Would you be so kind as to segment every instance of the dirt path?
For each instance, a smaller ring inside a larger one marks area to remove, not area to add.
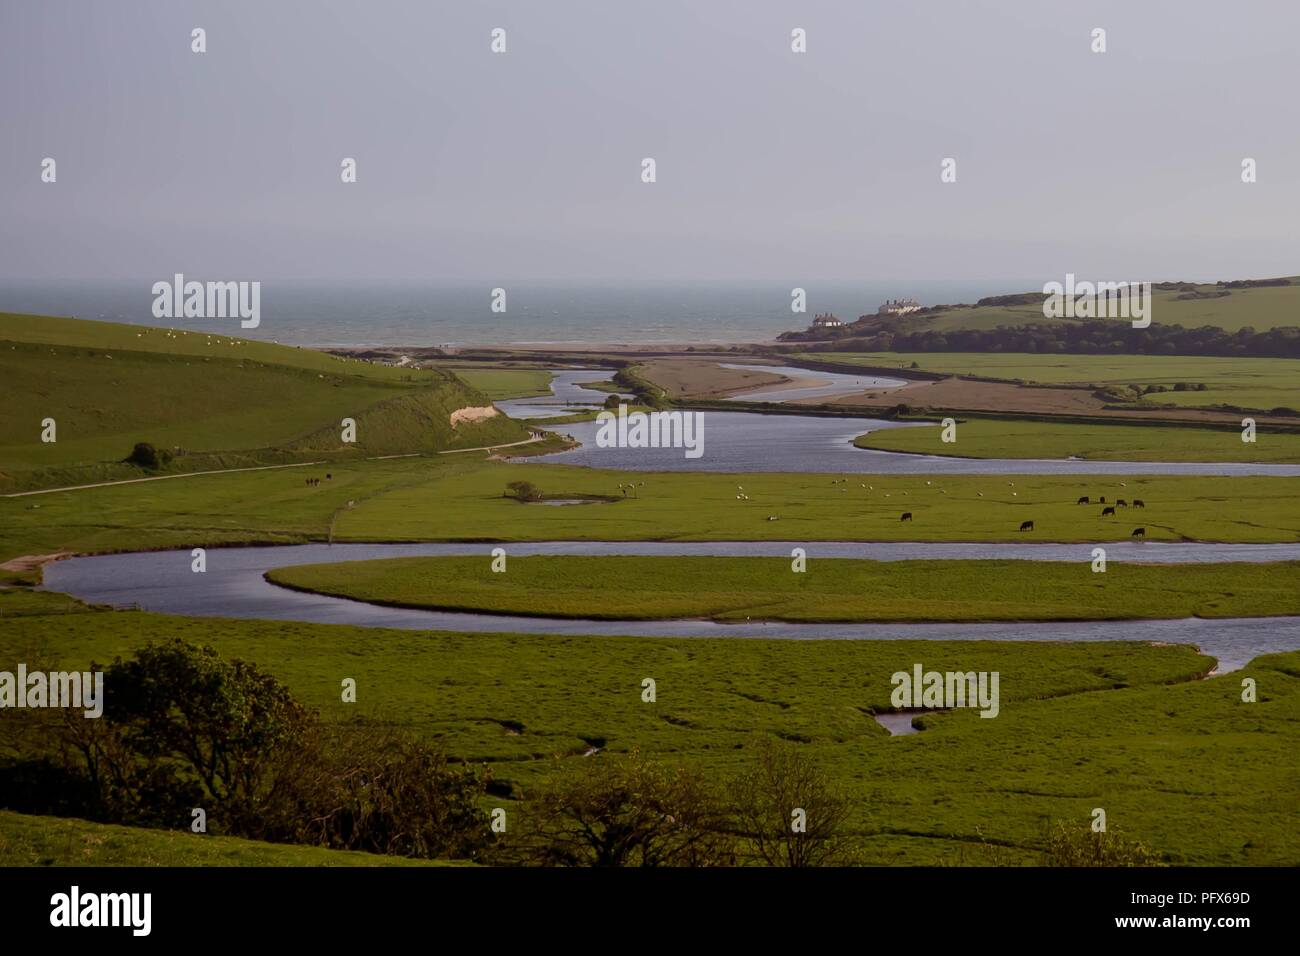
[[[221,474],[313,466],[327,464],[321,461],[278,465],[212,470],[96,483],[6,494],[1,497],[12,498],[113,486],[144,482]]]
[[[535,436],[528,439],[509,443],[471,448],[444,450],[438,453],[442,455],[478,451],[488,451],[519,446],[537,442],[545,440],[545,436]]]

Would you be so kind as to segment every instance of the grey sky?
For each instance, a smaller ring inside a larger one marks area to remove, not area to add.
[[[1300,126],[1295,123],[1300,5],[1290,0],[1067,2],[1036,0],[849,2],[538,0],[511,3],[383,2],[1,0],[0,7],[0,277],[166,277],[179,270],[198,278],[348,277],[521,278],[982,278],[1079,275],[1141,279],[1261,276],[1300,273]],[[358,159],[359,183],[339,183],[342,157]],[[508,30],[509,53],[489,53],[491,28]],[[208,53],[190,53],[190,28],[207,29]],[[791,28],[807,29],[808,53],[790,53]],[[939,162],[955,156],[959,181],[941,184]],[[1091,28],[1107,29],[1108,53],[1090,52]],[[1240,182],[1240,161],[1258,160],[1259,183]],[[657,159],[658,183],[640,182],[640,160]],[[58,183],[40,182],[40,161],[56,158]]]

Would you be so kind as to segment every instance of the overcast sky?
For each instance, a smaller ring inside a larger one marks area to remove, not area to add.
[[[1300,125],[1296,121],[1300,4],[1290,0],[1088,0],[878,0],[652,0],[524,0],[510,3],[367,0],[363,2],[3,0],[0,4],[0,278],[166,277],[179,270],[200,278],[357,277],[642,279],[782,277],[892,279],[1086,276],[1117,279],[1226,278],[1300,273]],[[357,158],[358,183],[340,183],[342,158]],[[190,53],[192,27],[206,28],[208,52]],[[507,54],[489,52],[492,28],[507,30]],[[1242,158],[1258,160],[1258,183],[1241,183]],[[943,158],[957,159],[957,183],[939,182]],[[806,29],[808,53],[790,52],[793,28]],[[657,183],[641,183],[642,158],[657,160]],[[1106,28],[1107,53],[1091,52],[1093,27]],[[41,183],[43,158],[57,160],[57,183]]]

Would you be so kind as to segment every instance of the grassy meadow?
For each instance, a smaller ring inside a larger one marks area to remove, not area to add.
[[[1292,758],[1300,711],[1300,653],[1264,657],[1227,677],[1197,680],[1213,663],[1187,646],[917,641],[798,641],[443,634],[306,624],[169,617],[138,612],[100,612],[0,621],[0,668],[37,654],[70,669],[125,654],[147,641],[177,636],[262,665],[327,719],[381,721],[416,728],[459,758],[489,764],[495,779],[493,805],[507,806],[517,832],[528,833],[530,801],[561,771],[593,748],[616,753],[638,748],[656,759],[705,771],[717,781],[745,767],[756,739],[774,736],[798,744],[853,800],[849,825],[866,863],[1034,863],[1051,820],[1086,821],[1093,807],[1106,807],[1111,826],[1150,845],[1171,862],[1293,864],[1300,858],[1300,835],[1291,824],[1300,771]],[[918,663],[931,670],[986,670],[1000,673],[1000,714],[990,721],[970,711],[926,715],[918,735],[890,738],[870,715],[889,709],[890,674]],[[21,756],[20,714],[11,711],[0,720],[0,756]],[[1260,703],[1242,704],[1239,679],[1247,675],[1259,681]],[[339,684],[345,676],[357,680],[357,703],[341,704]],[[641,702],[641,680],[657,680],[657,702]]]
[[[711,540],[1024,541],[1104,542],[1127,538],[1135,526],[1144,526],[1151,541],[1289,542],[1300,540],[1300,502],[1294,478],[1059,476],[847,476],[783,474],[645,473],[633,498],[569,507],[526,504],[504,496],[508,482],[529,480],[548,495],[615,495],[630,473],[530,462],[488,461],[479,453],[331,465],[332,481],[307,488],[302,474],[323,469],[290,469],[208,475],[0,499],[0,563],[25,555],[313,541]],[[1147,508],[1102,519],[1099,505],[1075,505],[1081,495],[1144,499]],[[1023,520],[1035,520],[1035,532],[1018,532]],[[915,515],[911,522],[898,520],[905,510]],[[737,500],[739,486],[750,499]]]
[[[977,458],[1026,459],[1051,459],[1074,458],[1103,461],[1237,462],[1274,463],[1300,463],[1300,433],[1270,432],[1266,425],[1256,427],[1255,442],[1242,442],[1242,429],[1236,427],[1186,426],[1149,426],[1133,424],[1091,424],[970,418],[958,420],[955,442],[943,443],[941,424],[870,432],[855,439],[857,447],[880,450]]]
[[[741,557],[545,556],[509,557],[505,573],[492,572],[489,557],[404,558],[285,567],[268,572],[266,579],[286,587],[386,605],[499,614],[613,620],[704,618],[720,621],[769,620],[799,622],[866,621],[1006,621],[1268,616],[1300,614],[1300,562],[1149,565],[1109,562],[1104,573],[1092,571],[1090,562],[915,560],[890,562],[817,558],[814,552],[803,573],[793,573],[790,559]]]
[[[450,372],[470,387],[482,393],[494,401],[509,399],[545,396],[551,395],[550,383],[552,375],[548,370],[536,368],[519,368],[494,366],[482,363],[468,364],[457,364],[438,362],[436,367]]]

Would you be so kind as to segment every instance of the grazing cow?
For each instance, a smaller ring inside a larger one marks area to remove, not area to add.
[[[1099,498],[1099,503],[1104,504],[1106,504],[1106,498],[1103,496]]]
[[[1135,529],[1132,533],[1132,537],[1145,537],[1146,531],[1145,527],[1140,527]]]
[[[914,518],[911,512],[906,512],[901,515],[900,521],[910,521]]]
[[[1143,500],[1139,499],[1134,499],[1133,504],[1132,502],[1134,508],[1145,508]]]
[[[1107,507],[1102,510],[1101,517],[1114,516],[1116,512],[1114,507]]]
[[[327,473],[325,477],[327,481],[331,481],[332,479],[332,473]]]
[[[1117,499],[1116,503],[1117,507],[1122,507],[1127,508],[1129,503],[1124,499]]]
[[[1090,503],[1089,496],[1081,496],[1075,504],[1086,504]]]
[[[1022,522],[1019,530],[1022,532],[1027,531],[1034,531],[1034,522],[1030,520]]]

